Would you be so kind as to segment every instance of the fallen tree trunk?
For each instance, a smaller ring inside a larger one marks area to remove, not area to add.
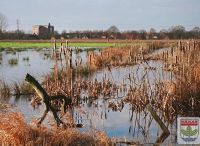
[[[170,135],[170,133],[168,129],[160,118],[157,114],[155,110],[150,106],[152,105],[147,105],[147,108],[151,114],[154,119],[158,124],[162,130],[163,132],[156,140],[156,144],[154,145],[160,144],[158,143],[163,143],[166,138]]]
[[[36,124],[40,125],[42,123],[46,116],[49,111],[51,111],[53,114],[55,120],[57,124],[58,127],[60,124],[64,124],[62,125],[65,126],[64,122],[60,119],[55,108],[52,106],[51,101],[54,100],[63,100],[63,109],[65,113],[66,111],[66,106],[70,104],[71,104],[71,99],[64,96],[52,96],[52,97],[48,95],[44,89],[36,79],[29,74],[27,74],[25,80],[26,81],[33,87],[38,95],[43,101],[45,105],[45,110],[42,117],[40,119],[38,123]]]

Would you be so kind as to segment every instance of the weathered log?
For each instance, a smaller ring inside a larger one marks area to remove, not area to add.
[[[160,143],[164,142],[164,141],[170,134],[169,130],[168,129],[160,118],[157,114],[155,110],[150,106],[152,105],[147,105],[147,108],[151,114],[154,119],[158,124],[159,125],[163,132],[156,140],[156,144],[155,145],[159,144]]]
[[[64,96],[49,96],[44,89],[36,79],[29,74],[27,74],[25,80],[26,81],[33,87],[38,95],[43,101],[45,105],[45,110],[42,117],[40,119],[38,123],[36,124],[40,125],[42,123],[46,116],[49,111],[51,111],[53,114],[55,120],[58,126],[61,124],[63,124],[65,126],[64,122],[58,117],[56,109],[52,106],[51,101],[54,100],[63,100],[63,108],[65,113],[66,111],[66,106],[70,104],[71,104],[71,99]]]

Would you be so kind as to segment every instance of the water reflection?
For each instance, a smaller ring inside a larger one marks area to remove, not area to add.
[[[85,131],[92,128],[103,130],[110,137],[120,138],[124,138],[128,141],[138,141],[141,143],[155,143],[156,139],[161,142],[158,138],[163,139],[162,131],[150,113],[146,110],[138,111],[134,108],[132,104],[123,101],[125,98],[131,86],[132,82],[129,77],[136,78],[134,83],[138,84],[143,78],[146,73],[145,70],[148,70],[147,75],[149,79],[149,84],[153,87],[158,79],[163,81],[173,79],[173,74],[163,71],[163,64],[159,62],[150,61],[148,62],[143,62],[140,64],[134,66],[120,67],[114,68],[110,70],[106,68],[94,74],[87,80],[103,82],[105,80],[109,80],[113,84],[117,84],[117,93],[113,97],[101,96],[97,99],[93,100],[89,99],[84,99],[85,95],[87,98],[87,92],[83,92],[81,95],[81,99],[78,107],[75,107],[73,115],[75,122],[79,124],[80,123],[85,126],[80,131]],[[54,66],[54,62],[51,55],[51,50],[44,50],[40,51],[30,50],[21,52],[17,52],[14,54],[6,54],[6,52],[2,52],[2,64],[0,67],[0,78],[3,78],[10,83],[14,81],[20,82],[24,80],[25,73],[30,73],[36,78],[41,81],[44,75],[51,72],[51,71]],[[38,106],[40,107],[34,110],[30,104],[31,97],[27,96],[20,96],[20,98],[11,97],[9,103],[17,105],[19,110],[23,113],[26,118],[27,122],[31,122],[33,118],[39,118],[43,111],[43,106]],[[73,64],[76,64],[75,60],[82,59],[84,64],[87,60],[87,52],[82,52],[79,54],[73,54]],[[19,61],[16,66],[8,66],[8,60],[13,57],[16,57]],[[175,141],[175,137],[168,137],[165,143],[170,143]],[[167,123],[173,130],[175,127],[173,123]],[[30,60],[23,60],[28,57]],[[60,66],[63,64],[61,62]]]
[[[53,67],[54,67],[54,62],[52,58],[52,50],[48,49],[44,49],[39,51],[31,49],[30,49],[23,51],[19,52],[9,53],[5,51],[2,51],[0,55],[0,79],[4,79],[7,83],[11,84],[15,82],[19,82],[20,83],[23,81],[26,74],[26,73],[30,73],[39,80],[41,80],[46,74],[51,72]],[[83,62],[86,62],[87,54],[87,53],[88,52],[84,51],[79,54],[73,54],[74,60],[77,58],[82,58]],[[18,64],[11,65],[9,64],[9,60],[11,60],[12,59],[17,59]],[[72,62],[75,64],[75,61]]]

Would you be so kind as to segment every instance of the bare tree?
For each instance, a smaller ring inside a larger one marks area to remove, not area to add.
[[[200,27],[194,27],[191,31],[193,32],[200,33]]]
[[[7,22],[7,18],[6,20],[5,14],[4,16],[1,12],[0,15],[0,32],[1,32],[5,31],[8,25]]]
[[[156,33],[156,29],[152,28],[150,28],[150,32],[149,30],[150,34],[155,34]]]
[[[118,28],[114,25],[110,27],[108,27],[110,28],[106,31],[116,33],[120,32]]]

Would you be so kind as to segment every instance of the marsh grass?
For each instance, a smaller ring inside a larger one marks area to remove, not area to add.
[[[103,48],[86,48],[88,49],[84,49],[84,51],[90,52],[99,51]]]
[[[0,81],[0,97],[1,99],[5,99],[7,101],[11,94],[11,92],[10,88],[4,81]]]
[[[150,105],[154,110],[155,108],[155,112],[159,113],[160,118],[165,120],[166,124],[173,123],[176,117],[175,108],[173,104],[173,103],[177,102],[175,100],[175,93],[174,89],[175,87],[175,83],[171,80],[164,80],[163,75],[162,77],[160,73],[156,74],[157,70],[161,68],[156,68],[156,70],[150,70],[145,66],[149,64],[141,65],[142,64],[138,65],[140,69],[144,73],[140,73],[142,77],[141,78],[137,76],[138,72],[137,70],[134,72],[129,74],[129,75],[128,79],[130,83],[127,85],[129,86],[127,95],[126,96],[123,100],[125,103],[129,103],[132,107],[131,109],[135,112],[137,113],[141,113],[147,111],[147,107]],[[153,76],[149,77],[149,73],[150,75],[152,72]],[[152,78],[154,78],[153,84],[152,82]]]
[[[175,64],[176,69],[172,69],[172,73],[173,72],[176,74],[177,78],[176,85],[178,90],[177,91],[176,96],[181,100],[178,100],[180,105],[178,107],[184,109],[181,111],[182,110],[178,110],[182,113],[180,114],[187,115],[186,111],[190,112],[190,115],[199,115],[200,113],[199,107],[200,105],[200,56],[200,42],[198,41],[189,41],[185,42],[179,42],[174,50],[174,52],[169,55],[169,59],[167,59],[167,63],[170,64]]]
[[[0,112],[6,112],[9,108],[14,107],[12,105],[5,103],[0,103]]]
[[[90,57],[88,59],[88,63],[84,67],[80,62],[75,66],[73,66],[70,59],[68,50],[66,52],[56,52],[52,55],[55,62],[53,72],[46,76],[42,84],[49,95],[57,95],[61,93],[72,98],[80,101],[82,99],[92,102],[102,97],[106,100],[111,99],[117,95],[117,92],[122,92],[127,93],[125,98],[117,98],[113,102],[109,102],[108,107],[109,108],[116,112],[122,110],[125,102],[130,105],[132,114],[129,121],[135,120],[133,118],[133,113],[136,112],[136,119],[139,129],[142,130],[142,134],[147,137],[148,130],[146,122],[142,127],[140,122],[145,120],[150,125],[152,121],[152,117],[147,121],[146,116],[148,115],[147,108],[149,104],[153,107],[162,119],[168,124],[174,122],[178,114],[183,115],[198,115],[199,113],[200,78],[199,73],[200,71],[198,51],[199,45],[195,44],[195,47],[190,46],[188,51],[182,48],[186,45],[177,46],[176,53],[174,52],[168,55],[164,54],[164,60],[166,64],[175,64],[176,70],[172,69],[168,71],[176,75],[177,79],[168,81],[161,81],[160,77],[156,76],[154,85],[150,84],[150,79],[147,73],[152,70],[157,70],[157,68],[142,66],[149,58],[148,57],[149,53],[166,46],[162,44],[151,44],[144,46],[120,46],[103,49],[100,53],[90,53]],[[71,128],[65,129],[50,129],[46,127],[36,128],[32,125],[27,124],[20,113],[10,113],[5,116],[0,115],[0,132],[4,134],[5,136],[0,135],[1,144],[7,145],[11,144],[18,145],[97,145],[110,145],[109,139],[105,135],[100,132],[90,135],[77,132],[75,129]],[[124,83],[118,86],[110,79],[105,76],[102,81],[94,80],[83,80],[82,77],[87,76],[100,69],[107,69],[110,73],[112,67],[117,66],[135,65],[136,64],[140,64],[143,68],[144,76],[140,79],[138,78],[138,74],[130,74],[127,78],[131,82],[126,87]],[[61,56],[61,53],[67,56],[62,61],[67,65],[60,68],[58,66],[58,62],[61,61],[57,56]],[[21,94],[21,86],[16,84],[15,89],[16,93]],[[81,97],[81,92],[86,91],[88,95],[85,97]],[[140,113],[145,113],[145,119],[140,119]],[[12,123],[5,123],[9,120]],[[183,50],[187,51],[183,54]],[[184,58],[189,61],[184,61]]]
[[[29,57],[23,57],[23,61],[29,62],[27,61],[29,61]]]
[[[161,81],[157,76],[154,88],[149,83],[149,79],[146,73],[141,80],[137,81],[133,75],[130,80],[140,84],[131,84],[129,92],[127,97],[125,101],[132,103],[135,110],[142,111],[146,109],[146,105],[150,104],[159,112],[163,115],[165,120],[170,121],[171,124],[176,119],[176,115],[191,116],[199,116],[200,114],[199,105],[200,107],[200,67],[200,41],[183,41],[173,46],[171,50],[160,54],[156,54],[161,57],[159,58],[166,64],[162,70],[167,71],[175,77],[168,81]]]
[[[8,63],[12,66],[18,65],[18,59],[16,58],[12,58],[8,60]]]
[[[100,53],[90,53],[89,58],[88,56],[88,61],[93,68],[98,68],[96,69],[103,68],[109,66],[120,66],[133,65],[137,64],[139,60],[148,60],[148,54],[156,50],[163,48],[168,43],[158,42],[154,42],[150,43],[146,43],[145,46],[143,43],[139,44],[133,44],[117,46],[107,48],[103,49],[102,50]]]
[[[122,48],[110,48],[104,49],[99,53],[91,53],[88,59],[88,61],[93,68],[97,68],[98,69],[103,68],[109,66],[122,66],[124,64],[128,64],[129,58],[129,53],[131,48],[129,47],[124,47]]]
[[[32,87],[30,87],[32,86],[27,83],[24,82],[20,84],[16,83],[14,83],[13,87],[13,91],[14,95],[18,97],[22,95],[29,95],[34,93],[34,91]]]
[[[91,145],[106,145],[104,146],[111,145],[111,144],[110,140],[101,132],[81,133],[77,131],[77,130],[73,128],[61,129],[57,129],[56,127],[48,128],[44,126],[37,128],[32,124],[27,124],[24,119],[24,118],[21,113],[17,112],[13,113],[14,112],[8,112],[5,114],[0,112],[0,145],[24,145],[28,146],[43,145],[55,146],[80,145],[86,146]]]
[[[87,64],[84,66],[78,63],[70,69],[69,66],[64,67],[58,70],[58,64],[59,59],[56,57],[61,55],[53,55],[55,62],[54,71],[50,75],[46,76],[45,80],[44,80],[43,84],[45,88],[49,93],[54,94],[60,90],[64,91],[68,96],[71,96],[71,89],[69,88],[73,86],[73,91],[74,96],[80,98],[82,90],[86,90],[88,94],[88,98],[93,99],[98,99],[98,97],[103,96],[106,98],[108,98],[112,96],[116,96],[118,88],[115,84],[110,81],[113,79],[108,79],[105,77],[102,82],[98,82],[97,80],[93,81],[82,80],[83,75],[91,75],[91,71],[92,72],[102,69],[108,69],[109,72],[111,72],[111,68],[115,66],[119,66],[134,65],[141,61],[145,61],[146,57],[145,56],[149,53],[161,48],[165,46],[163,43],[150,43],[145,46],[133,45],[129,45],[117,46],[109,48],[103,49],[100,53],[95,53],[91,52],[89,55]],[[148,89],[147,88],[140,90],[142,89],[137,89],[135,97],[136,98],[142,93],[145,95],[146,99],[140,102],[136,104],[140,105],[136,108],[140,111],[144,110],[146,105],[150,103],[151,99],[148,99],[146,92],[142,92]],[[65,61],[68,63],[70,59],[69,55]],[[62,50],[66,50],[61,48],[61,52],[54,52],[57,54],[62,53]],[[124,87],[122,92],[126,92]],[[115,107],[114,103],[111,108]],[[76,79],[71,80],[72,77]],[[68,54],[64,52],[65,55]],[[145,86],[150,86],[149,84]],[[135,101],[130,101],[133,102]]]

